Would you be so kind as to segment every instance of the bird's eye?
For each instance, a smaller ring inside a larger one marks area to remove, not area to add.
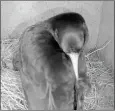
[[[78,54],[81,50],[82,49],[76,49],[76,51]]]

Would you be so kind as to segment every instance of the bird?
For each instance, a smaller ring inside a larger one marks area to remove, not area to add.
[[[89,35],[88,28],[84,19],[81,14],[73,12],[68,12],[64,13],[58,14],[47,19],[43,21],[38,22],[35,24],[30,26],[25,30],[21,36],[20,41],[19,53],[16,53],[20,56],[14,56],[13,61],[14,67],[19,66],[15,64],[17,63],[21,63],[19,68],[14,68],[20,71],[21,75],[21,79],[24,91],[25,97],[26,98],[29,109],[34,110],[44,110],[51,109],[49,110],[57,109],[61,110],[65,108],[70,108],[69,103],[71,101],[73,101],[72,97],[75,84],[79,84],[77,82],[82,80],[85,84],[89,84],[86,74],[87,69],[86,68],[84,52],[84,48],[85,48],[89,38]],[[20,62],[16,62],[16,61],[20,61]]]

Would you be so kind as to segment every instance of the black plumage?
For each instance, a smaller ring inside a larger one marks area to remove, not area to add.
[[[20,41],[20,46],[19,50],[21,61],[22,64],[20,69],[19,69],[21,73],[21,77],[27,101],[29,105],[29,109],[38,109],[38,110],[51,108],[63,109],[68,106],[69,101],[71,101],[73,92],[71,91],[75,90],[75,92],[77,92],[76,88],[72,86],[75,86],[76,77],[74,69],[73,64],[69,55],[71,53],[81,54],[86,43],[87,43],[88,37],[88,31],[84,18],[79,14],[75,13],[71,12],[73,13],[66,13],[57,15],[42,22],[36,24],[27,28],[22,35],[22,37]],[[86,71],[85,62],[79,62],[81,63],[78,72],[79,70],[79,76],[80,78],[80,73],[82,73],[82,78],[87,76],[85,76]],[[82,61],[82,56],[79,56],[79,61]],[[78,107],[76,106],[75,110]],[[75,95],[78,96],[78,94]]]

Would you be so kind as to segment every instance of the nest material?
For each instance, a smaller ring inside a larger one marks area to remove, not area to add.
[[[89,76],[92,87],[90,91],[88,93],[87,89],[84,93],[85,97],[84,104],[84,108],[85,110],[96,109],[114,109],[114,93],[113,89],[114,83],[114,73],[112,67],[109,67],[105,66],[103,62],[99,60],[99,57],[97,56],[97,52],[101,51],[104,47],[87,54],[86,57],[86,62],[88,71],[87,74]],[[18,71],[14,71],[12,63],[13,54],[14,54],[18,47],[18,43],[19,41],[15,39],[6,39],[8,40],[3,40],[1,46],[2,46],[1,55],[1,109],[4,110],[28,110],[27,104],[25,98],[21,82],[20,75]]]

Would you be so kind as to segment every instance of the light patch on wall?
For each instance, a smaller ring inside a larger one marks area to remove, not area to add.
[[[2,9],[1,7],[2,11],[2,19],[3,17],[2,21],[2,25],[3,29],[1,30],[3,38],[4,37],[9,35],[7,34],[11,34],[12,32],[16,27],[17,26],[22,22],[26,21],[26,20],[34,18],[37,14],[36,10],[35,10],[34,6],[36,3],[36,1],[12,1],[10,2],[2,2]],[[4,15],[6,15],[6,16],[4,19]],[[7,10],[7,11],[4,10],[8,9]]]
[[[51,9],[52,12],[52,15],[48,13],[45,14],[44,17],[40,18],[43,20],[43,19],[48,17],[53,16],[53,14],[58,14],[58,12],[65,12],[62,10],[64,10],[63,8],[67,8],[67,9],[72,11],[74,12],[81,13],[84,17],[86,21],[89,26],[90,32],[93,36],[97,37],[97,33],[96,28],[97,30],[99,26],[97,25],[99,24],[98,21],[100,21],[100,12],[99,12],[101,5],[100,6],[101,2],[99,1],[94,2],[88,1],[11,1],[6,4],[10,4],[6,6],[3,3],[4,7],[3,11],[7,9],[8,10],[4,12],[2,16],[7,15],[4,19],[4,16],[2,22],[4,29],[2,29],[2,34],[3,36],[7,34],[8,33],[10,34],[19,24],[30,19],[32,20],[33,18],[37,16],[36,22],[38,20],[39,22],[40,16],[41,14],[46,12],[46,11]],[[82,10],[86,10],[86,12],[84,15],[84,11]],[[92,12],[93,13],[95,16],[92,16]],[[10,9],[13,7],[13,10]],[[96,8],[98,8],[98,12],[97,10]],[[61,7],[63,7],[62,8],[58,8]],[[56,10],[57,7],[57,12]],[[95,19],[95,24],[94,22]],[[89,24],[91,24],[90,26]],[[92,11],[93,9],[93,12]],[[95,18],[96,17],[96,20]],[[93,30],[95,31],[92,31]]]
[[[92,1],[94,2],[90,1],[84,1],[83,6],[82,4],[82,9],[83,9],[87,10],[90,15],[95,16],[97,13],[98,12],[100,11],[100,7],[102,6],[103,1]]]
[[[33,5],[37,2],[35,1],[22,1],[24,2],[20,1],[15,1],[14,3],[16,6],[16,10],[18,13],[25,14],[29,14],[33,9]],[[31,12],[31,14],[32,14],[32,13]]]
[[[103,2],[101,1],[89,2],[85,1],[87,2],[84,2],[84,5],[82,9],[82,14],[85,19],[86,22],[88,26],[89,32],[89,39],[86,49],[86,53],[91,48],[95,47],[95,44],[96,46],[99,31],[100,19],[102,7]]]

